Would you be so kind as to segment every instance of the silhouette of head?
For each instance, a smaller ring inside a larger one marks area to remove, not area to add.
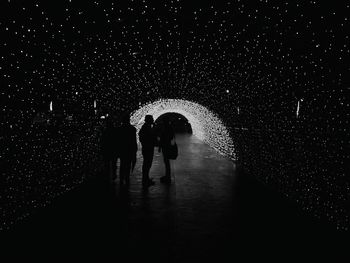
[[[151,124],[155,121],[154,120],[152,115],[146,115],[145,118],[145,123],[150,124]]]

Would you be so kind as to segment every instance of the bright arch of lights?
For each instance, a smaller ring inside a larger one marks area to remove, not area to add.
[[[143,106],[131,114],[131,122],[137,129],[138,132],[144,123],[144,119],[147,114],[152,115],[155,120],[160,116],[167,113],[177,113],[182,115],[187,118],[192,127],[193,133],[197,138],[203,141],[220,153],[236,161],[236,155],[234,145],[227,129],[220,119],[218,118],[216,114],[199,104],[187,100],[171,99],[162,99]]]

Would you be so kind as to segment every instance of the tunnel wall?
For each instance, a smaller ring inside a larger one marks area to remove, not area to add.
[[[346,165],[347,159],[344,148],[341,152],[340,135],[326,133],[312,132],[305,133],[304,129],[301,126],[300,129],[288,130],[256,129],[232,129],[232,134],[234,134],[234,140],[237,150],[239,162],[246,173],[252,175],[265,184],[272,188],[277,190],[296,202],[305,210],[320,219],[330,222],[335,225],[338,229],[345,230],[349,229],[349,199],[350,192],[349,181],[346,175]]]
[[[99,150],[99,139],[101,131],[101,125],[97,122],[77,122],[73,123],[63,122],[59,124],[34,125],[21,118],[22,112],[13,112],[11,116],[18,122],[11,127],[11,132],[7,131],[0,139],[1,146],[0,156],[1,178],[0,199],[1,203],[0,210],[0,230],[7,229],[40,208],[47,205],[59,196],[73,189],[82,183],[88,177],[96,174],[101,168],[101,160]]]

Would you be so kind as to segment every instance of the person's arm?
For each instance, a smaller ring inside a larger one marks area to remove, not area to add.
[[[172,130],[172,139],[175,139],[175,133],[173,129]]]
[[[132,161],[132,170],[134,169],[137,159],[137,142],[136,129],[135,127],[133,134],[133,143],[132,141],[133,145]]]
[[[135,130],[133,134],[134,134],[133,139],[134,147],[135,157],[138,149],[137,143],[136,128],[135,129]]]
[[[160,134],[159,138],[158,149],[159,154],[161,152],[162,140],[162,136]]]
[[[152,132],[154,146],[159,148],[160,146],[160,138],[157,132],[153,129]]]
[[[143,141],[144,136],[144,132],[143,125],[140,130],[138,136],[139,134],[139,140],[141,144]]]

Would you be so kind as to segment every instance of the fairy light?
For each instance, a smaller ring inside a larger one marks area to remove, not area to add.
[[[300,110],[300,106],[302,101],[303,102],[302,98],[301,100],[298,100],[296,113],[296,117],[299,118]]]

